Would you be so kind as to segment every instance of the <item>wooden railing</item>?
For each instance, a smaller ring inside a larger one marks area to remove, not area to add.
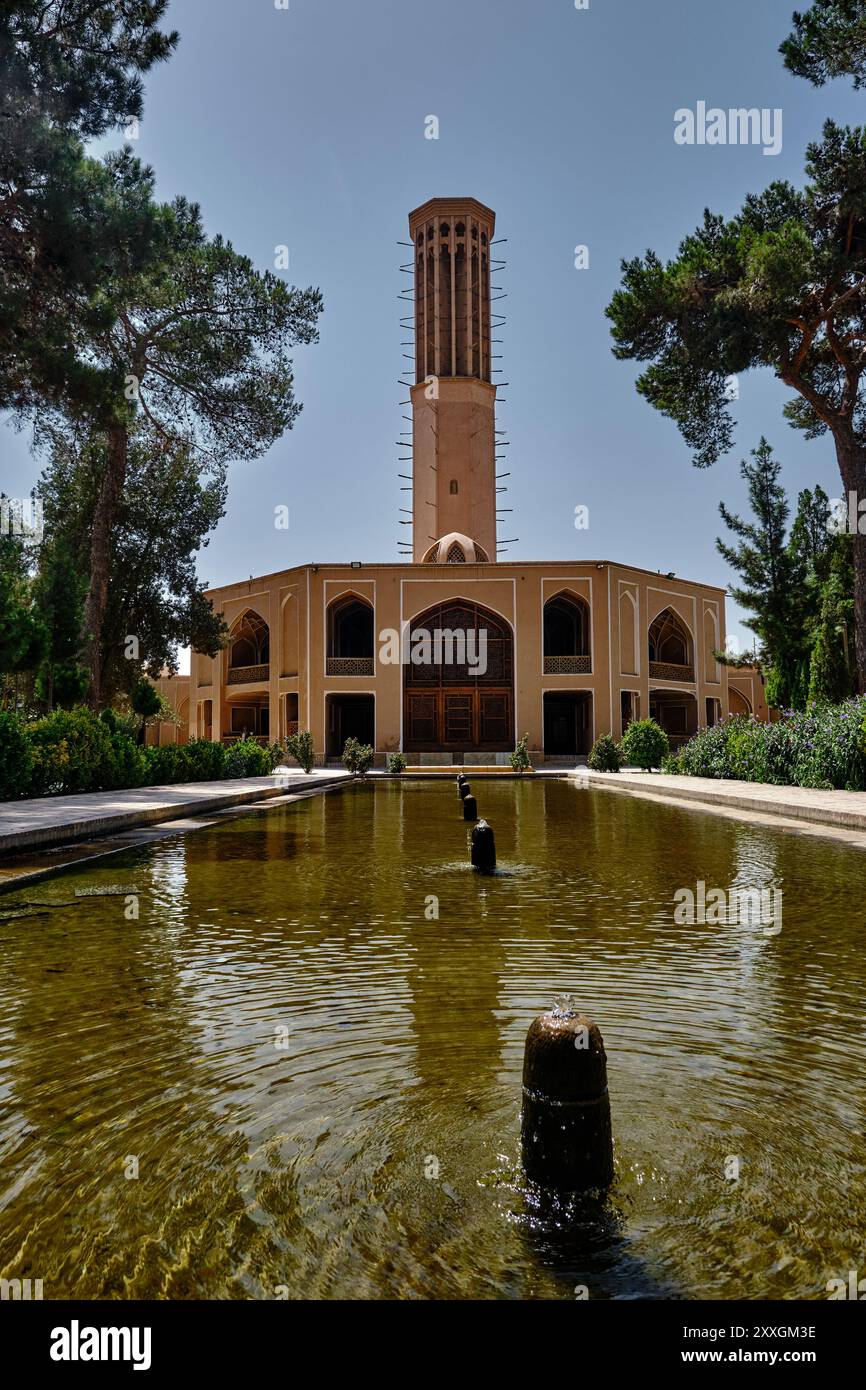
[[[587,655],[574,655],[570,656],[544,656],[544,674],[560,674],[564,675],[579,674],[590,674],[592,670],[591,656]]]
[[[231,685],[258,682],[267,682],[269,678],[269,664],[237,667],[229,667],[227,677],[227,683]]]
[[[694,683],[694,669],[692,665],[684,665],[649,661],[649,675],[651,679],[675,681],[680,681]]]
[[[326,672],[328,676],[374,676],[374,657],[327,657]]]

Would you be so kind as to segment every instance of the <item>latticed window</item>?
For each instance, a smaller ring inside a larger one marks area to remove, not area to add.
[[[452,543],[447,554],[446,563],[450,564],[465,563],[465,555],[461,546],[456,541]]]

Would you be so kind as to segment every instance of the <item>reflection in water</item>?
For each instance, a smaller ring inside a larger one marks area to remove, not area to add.
[[[468,871],[468,827],[450,783],[359,786],[161,841],[0,901],[0,1276],[43,1278],[46,1297],[273,1297],[280,1285],[300,1297],[572,1297],[585,1284],[591,1297],[823,1297],[826,1280],[855,1266],[866,1215],[863,1159],[863,922],[857,849],[554,782],[481,783],[481,810],[495,827],[501,875],[482,879]],[[528,1023],[563,992],[600,1022],[608,1053],[618,1178],[606,1203],[558,1203],[524,1186],[518,1169],[521,1054]],[[749,923],[675,925],[675,893],[700,881],[724,889],[784,889],[784,930],[776,937]],[[75,889],[135,884],[139,917],[128,915],[125,896],[75,896]],[[37,920],[5,920],[22,898],[58,904]]]

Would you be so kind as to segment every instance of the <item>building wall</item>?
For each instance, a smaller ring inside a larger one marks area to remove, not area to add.
[[[178,717],[179,723],[162,723],[149,725],[146,732],[146,744],[150,746],[162,746],[166,744],[182,744],[188,742],[190,725],[189,699],[190,691],[190,677],[183,674],[171,677],[164,676],[153,682],[157,690],[171,707]]]
[[[312,731],[318,752],[325,746],[325,703],[328,693],[374,694],[376,705],[375,744],[381,755],[402,747],[403,668],[374,661],[372,675],[327,675],[327,609],[334,601],[351,593],[373,605],[375,643],[386,628],[399,633],[412,618],[444,599],[463,598],[485,605],[508,621],[515,635],[515,736],[528,732],[530,749],[541,752],[544,738],[543,697],[545,691],[589,691],[593,698],[593,737],[605,732],[621,737],[621,691],[635,692],[639,718],[649,714],[650,691],[683,692],[697,700],[697,727],[704,727],[708,721],[707,700],[715,700],[718,714],[727,716],[729,680],[748,689],[751,706],[758,697],[750,676],[718,665],[711,653],[725,644],[724,591],[617,564],[568,562],[520,564],[501,563],[484,565],[322,565],[297,568],[210,591],[211,599],[230,627],[250,608],[271,628],[268,679],[238,687],[228,683],[228,651],[213,659],[193,654],[190,680],[189,733],[205,736],[208,710],[213,711],[209,731],[215,739],[229,732],[232,701],[254,700],[269,706],[270,739],[284,738],[290,729],[286,695],[297,696],[297,724]],[[543,603],[564,590],[586,600],[590,610],[592,669],[589,674],[545,674],[543,654]],[[692,637],[695,680],[663,680],[650,677],[646,634],[652,621],[666,606],[674,610]]]
[[[762,722],[771,722],[775,713],[769,709],[766,702],[763,677],[757,668],[730,668],[728,672],[728,683],[731,694],[730,701],[730,714],[750,714]]]

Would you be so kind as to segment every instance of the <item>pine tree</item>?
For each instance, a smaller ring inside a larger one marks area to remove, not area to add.
[[[794,30],[780,47],[787,68],[795,75],[806,78],[816,86],[823,86],[827,80],[843,75],[852,76],[855,88],[861,88],[866,82],[866,9],[862,0],[815,0],[810,9],[803,13],[795,12],[793,16]]]
[[[80,348],[80,332],[111,319],[111,307],[101,292],[106,268],[133,258],[146,261],[152,232],[142,221],[130,230],[125,212],[112,200],[110,182],[98,162],[84,158],[83,142],[142,114],[142,74],[170,55],[178,35],[159,30],[168,0],[22,0],[0,11],[0,229],[0,406],[25,411],[46,400],[86,403],[97,399],[105,383]]]
[[[804,681],[807,653],[797,608],[800,586],[797,582],[797,562],[789,547],[787,537],[789,503],[779,479],[781,467],[764,437],[752,454],[753,463],[743,459],[739,472],[747,485],[753,521],[743,520],[720,502],[720,515],[739,543],[733,545],[720,538],[715,542],[719,552],[743,581],[728,592],[751,615],[746,622],[760,640],[759,660],[774,672],[771,686],[775,701],[786,706],[805,696]]]
[[[43,658],[37,670],[36,693],[50,713],[56,705],[69,708],[79,703],[86,694],[90,674],[79,660],[81,643],[80,632],[87,575],[76,561],[74,549],[63,534],[55,534],[40,548],[38,573],[33,588],[34,607],[46,634],[46,644]]]
[[[866,128],[845,129],[828,120],[821,140],[807,148],[807,183],[802,190],[779,180],[761,194],[748,196],[741,211],[730,219],[705,211],[702,225],[682,242],[674,260],[666,264],[653,252],[623,263],[623,283],[608,306],[617,357],[649,363],[637,380],[637,390],[657,409],[676,421],[698,467],[708,467],[733,446],[728,378],[754,368],[769,368],[792,393],[784,412],[790,423],[811,438],[831,434],[844,490],[866,498]],[[854,536],[856,665],[859,688],[866,689],[866,534]]]

